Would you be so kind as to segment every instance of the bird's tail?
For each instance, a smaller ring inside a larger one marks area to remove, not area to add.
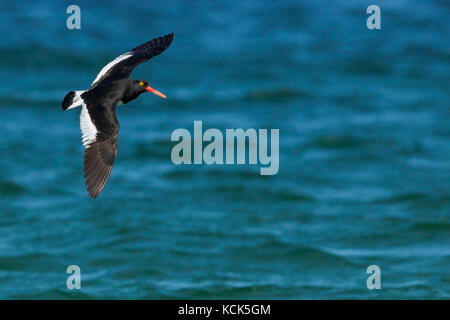
[[[65,97],[62,103],[62,109],[65,110],[71,109],[82,105],[83,101],[82,97],[80,96],[86,91],[70,91]]]

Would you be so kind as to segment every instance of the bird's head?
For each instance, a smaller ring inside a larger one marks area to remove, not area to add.
[[[134,83],[135,88],[137,91],[141,93],[146,92],[150,92],[155,94],[163,98],[167,98],[166,97],[165,95],[149,86],[149,84],[147,80],[135,80]]]

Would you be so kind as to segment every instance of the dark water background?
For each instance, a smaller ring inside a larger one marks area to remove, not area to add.
[[[66,28],[68,2],[41,1],[37,2],[2,1],[0,25],[0,298],[286,298],[290,299],[323,298],[402,298],[413,299],[450,298],[449,262],[450,152],[449,96],[450,52],[449,1],[336,1],[238,1],[234,2],[150,1],[110,1],[94,4],[90,1],[77,1],[82,13],[82,29],[71,31]],[[108,185],[97,201],[88,199],[83,183],[81,138],[78,123],[79,110],[62,112],[59,104],[67,91],[87,88],[101,67],[116,56],[152,38],[174,31],[174,45],[162,55],[136,69],[132,77],[148,79],[152,86],[168,95],[167,101],[149,94],[118,110],[121,126],[118,157]],[[280,170],[277,176],[260,176],[258,166],[175,166],[170,159],[172,131],[180,127],[192,130],[193,120],[202,120],[204,128],[280,128]],[[66,267],[73,264],[81,266],[82,288],[78,293],[66,289]],[[373,263],[381,267],[383,289],[370,291],[366,287],[366,268]],[[372,3],[381,6],[382,30],[367,30],[365,9]]]

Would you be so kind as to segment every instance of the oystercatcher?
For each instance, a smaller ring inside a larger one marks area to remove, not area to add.
[[[101,192],[109,179],[118,148],[118,141],[119,123],[116,116],[116,105],[120,102],[127,103],[137,98],[141,93],[150,92],[166,99],[164,94],[150,87],[147,80],[133,80],[128,78],[135,67],[160,54],[172,44],[174,33],[165,36],[156,38],[141,45],[121,55],[106,65],[97,76],[87,91],[70,91],[65,97],[62,103],[62,109],[66,110],[81,106],[80,125],[84,150],[84,174],[85,182],[89,196],[95,199]]]

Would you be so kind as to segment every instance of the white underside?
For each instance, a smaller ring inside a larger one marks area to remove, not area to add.
[[[82,107],[80,115],[80,127],[82,135],[82,142],[85,148],[88,148],[96,139],[97,130],[92,121],[85,103],[84,104],[84,100],[81,106]]]
[[[81,94],[86,91],[75,91],[75,96],[73,99],[73,103],[66,109],[71,109],[76,107],[81,106],[80,121],[80,127],[82,135],[82,142],[85,148],[88,148],[92,143],[96,141],[97,130],[90,116],[86,105],[84,101],[81,97]],[[105,74],[115,65],[120,62],[132,56],[133,54],[132,52],[128,52],[121,55],[109,63],[104,67],[102,69],[95,79],[91,85],[91,87]]]

